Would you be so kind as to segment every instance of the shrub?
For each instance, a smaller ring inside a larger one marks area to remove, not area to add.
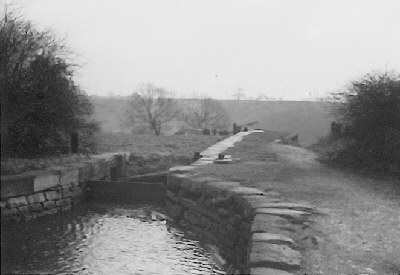
[[[0,20],[0,50],[1,110],[1,137],[2,153],[21,156],[39,155],[49,152],[49,148],[68,148],[70,135],[73,132],[79,132],[83,135],[89,136],[98,128],[95,122],[90,119],[92,112],[92,106],[87,96],[73,81],[74,66],[69,62],[70,56],[66,50],[64,44],[48,31],[37,31],[30,22],[17,17],[10,13]]]
[[[339,140],[345,140],[347,145],[337,153],[335,162],[361,169],[368,169],[375,172],[389,172],[400,173],[400,75],[385,73],[383,74],[369,74],[352,83],[346,91],[336,94],[337,103],[336,114],[339,120],[345,125],[345,129]]]

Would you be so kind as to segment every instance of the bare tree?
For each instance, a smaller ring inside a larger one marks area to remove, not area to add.
[[[203,97],[192,99],[187,101],[183,107],[183,119],[186,123],[195,128],[224,128],[229,125],[230,121],[229,115],[226,110],[219,101],[209,98]]]
[[[175,119],[180,112],[176,100],[172,97],[172,93],[163,88],[154,85],[150,83],[139,85],[139,86],[133,94],[129,104],[127,119],[130,125],[142,127],[145,126],[149,127],[154,131],[156,135],[160,135],[161,131],[162,125]]]

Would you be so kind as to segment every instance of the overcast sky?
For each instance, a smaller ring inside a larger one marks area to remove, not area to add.
[[[77,51],[86,63],[79,71],[77,81],[89,94],[106,95],[110,93],[125,95],[131,94],[139,82],[150,82],[174,91],[177,95],[188,96],[194,93],[206,94],[216,98],[231,98],[240,86],[249,98],[263,93],[271,97],[293,100],[303,99],[310,93],[322,94],[340,88],[349,81],[371,71],[388,69],[400,72],[400,1],[310,0],[293,1],[285,0],[264,1],[212,0],[92,0],[24,0],[6,1],[10,3],[19,3],[27,18],[35,22],[38,28],[50,27],[62,36],[67,35],[70,46]]]

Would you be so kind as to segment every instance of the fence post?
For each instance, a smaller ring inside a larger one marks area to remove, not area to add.
[[[79,142],[78,139],[78,133],[74,132],[72,132],[71,135],[71,153],[78,153]]]

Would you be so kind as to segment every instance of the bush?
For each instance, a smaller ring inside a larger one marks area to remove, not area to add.
[[[0,51],[1,57],[0,62],[1,98],[1,136],[2,154],[25,156],[39,155],[51,152],[50,148],[55,148],[55,152],[68,148],[70,135],[73,131],[89,136],[98,129],[97,124],[90,119],[93,109],[88,97],[73,81],[73,65],[67,61],[71,57],[66,50],[64,44],[48,31],[41,32],[36,30],[29,21],[23,20],[9,13],[0,22]]]
[[[369,74],[357,81],[354,81],[346,91],[336,94],[337,103],[336,114],[339,120],[345,125],[345,129],[339,139],[345,142],[346,146],[337,152],[335,159],[336,162],[360,169],[367,169],[371,171],[385,173],[389,172],[394,173],[400,173],[400,75],[384,73],[385,74]]]

